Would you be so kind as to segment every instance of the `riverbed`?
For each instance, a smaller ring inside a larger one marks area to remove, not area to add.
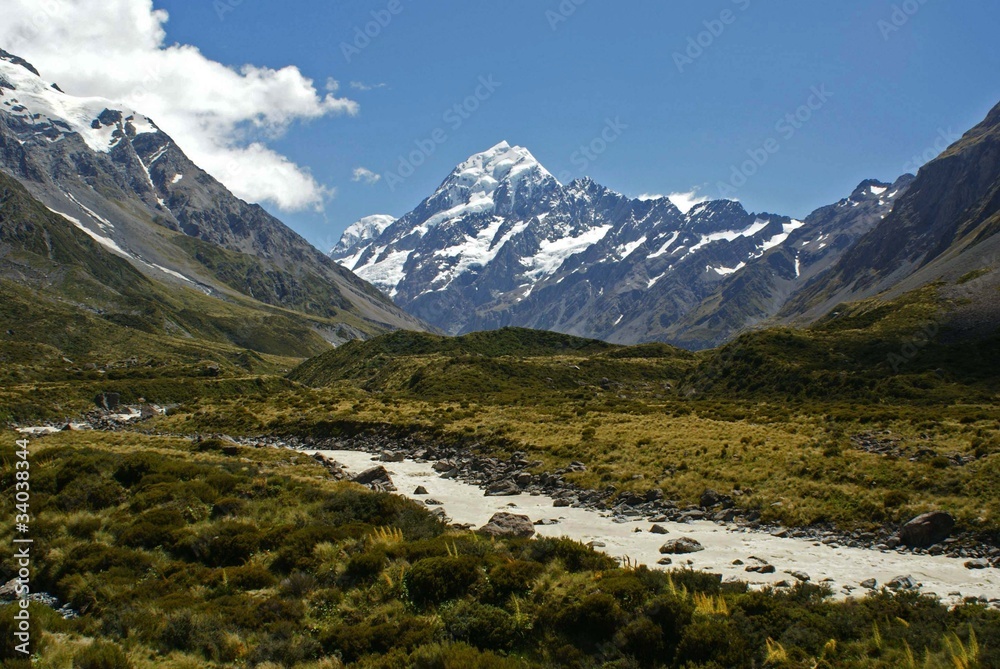
[[[370,453],[354,451],[319,451],[356,474],[378,464],[386,466],[400,494],[424,504],[429,500],[437,501],[454,524],[485,525],[495,512],[505,511],[528,516],[532,521],[555,520],[555,524],[535,526],[539,536],[566,537],[594,545],[596,550],[658,569],[686,567],[722,574],[724,580],[740,580],[759,588],[770,585],[791,584],[807,574],[811,583],[828,585],[836,597],[863,596],[867,591],[860,583],[874,578],[880,588],[899,576],[909,576],[919,584],[921,593],[937,595],[944,603],[956,604],[968,597],[983,598],[1000,605],[1000,569],[969,570],[964,565],[965,560],[897,551],[882,551],[825,544],[805,539],[789,538],[706,521],[683,523],[657,523],[668,531],[667,535],[650,533],[651,523],[642,519],[623,523],[605,514],[586,508],[554,507],[554,499],[539,494],[488,498],[480,488],[458,480],[441,478],[428,464],[409,460],[397,463],[378,463]],[[672,566],[658,567],[659,549],[667,540],[688,537],[699,541],[706,549],[689,555],[671,555]],[[774,573],[746,572],[747,565],[773,564]],[[413,494],[418,485],[427,489],[428,495]]]

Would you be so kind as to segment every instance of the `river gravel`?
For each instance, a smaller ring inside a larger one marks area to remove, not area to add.
[[[539,536],[568,537],[584,543],[598,542],[595,548],[617,558],[624,558],[656,568],[660,547],[668,540],[687,536],[701,543],[706,550],[688,555],[674,555],[672,568],[685,566],[723,575],[724,580],[741,580],[757,587],[797,581],[788,571],[805,572],[813,583],[826,583],[837,597],[862,596],[866,592],[860,582],[874,578],[880,587],[899,576],[911,576],[920,586],[921,593],[937,595],[946,604],[956,604],[971,596],[1000,604],[1000,569],[969,570],[961,559],[828,545],[804,539],[781,538],[731,525],[727,526],[705,521],[686,523],[658,523],[670,532],[664,536],[650,533],[650,521],[618,522],[603,513],[583,508],[554,508],[553,499],[545,496],[486,497],[481,488],[453,479],[442,479],[427,462],[378,463],[370,453],[354,451],[318,451],[356,473],[383,463],[400,494],[417,501],[437,500],[454,523],[481,527],[499,510],[527,515],[532,521],[557,520],[557,524],[535,526]],[[775,566],[774,574],[747,573],[746,565],[758,564],[753,557]],[[418,496],[411,493],[420,485],[430,494]]]

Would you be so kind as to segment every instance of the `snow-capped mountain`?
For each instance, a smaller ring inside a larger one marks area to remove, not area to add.
[[[258,206],[239,200],[220,183],[189,160],[179,146],[150,119],[127,106],[109,100],[68,95],[55,84],[45,81],[30,63],[0,49],[0,170],[22,183],[34,197],[116,255],[123,257],[149,277],[227,299],[243,298],[308,314],[329,341],[339,341],[399,327],[419,329],[424,326]]]
[[[461,163],[429,198],[370,240],[353,241],[354,230],[339,243],[338,261],[382,290],[404,309],[451,334],[516,325],[628,343],[653,340],[684,340],[673,328],[727,281],[804,239],[827,251],[818,255],[800,249],[791,251],[792,284],[816,273],[818,258],[841,251],[845,236],[853,239],[867,231],[889,211],[897,194],[889,183],[867,182],[841,203],[846,215],[824,227],[819,219],[800,221],[782,215],[749,213],[737,202],[723,200],[700,203],[683,212],[667,198],[631,199],[584,178],[563,186],[524,148],[502,143]],[[780,302],[766,310],[770,316],[780,307]]]
[[[365,244],[378,237],[388,227],[397,219],[389,215],[371,215],[363,218],[349,226],[342,235],[337,245],[331,250],[329,255],[336,260],[344,259],[344,254]],[[349,260],[341,264],[350,264]]]

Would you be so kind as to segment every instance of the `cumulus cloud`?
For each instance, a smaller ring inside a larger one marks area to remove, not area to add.
[[[697,188],[687,192],[678,192],[672,193],[667,196],[675,206],[685,214],[697,205],[707,201],[711,198],[697,195]]]
[[[357,182],[363,182],[369,185],[373,185],[380,181],[382,176],[364,167],[359,167],[353,170],[353,174],[352,181]]]
[[[357,115],[358,103],[335,95],[336,81],[328,80],[326,95],[318,91],[314,83],[293,66],[275,70],[247,64],[235,69],[205,57],[194,45],[166,44],[167,11],[154,9],[150,0],[4,0],[3,20],[0,24],[0,47],[32,62],[47,80],[56,82],[69,94],[107,98],[125,104],[153,118],[161,129],[170,134],[193,160],[245,200],[273,203],[285,211],[320,209],[333,190],[319,183],[307,170],[269,147],[267,143],[284,134],[293,123],[334,115]]]

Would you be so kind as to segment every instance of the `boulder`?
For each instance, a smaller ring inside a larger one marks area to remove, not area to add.
[[[389,491],[394,491],[395,487],[388,472],[385,467],[380,465],[369,469],[354,476],[351,481],[358,484],[371,487],[378,490]]]
[[[653,534],[665,535],[669,533],[669,530],[658,524],[653,524],[649,531],[649,532]]]
[[[487,496],[513,496],[521,494],[521,490],[514,481],[505,480],[493,484],[488,487],[485,494]]]
[[[986,569],[990,567],[990,563],[985,559],[977,559],[975,560],[971,560],[964,563],[965,568],[972,570]]]
[[[553,507],[557,508],[571,507],[571,500],[563,498],[559,498],[554,500]]]
[[[920,585],[914,580],[912,576],[906,575],[908,576],[898,576],[889,581],[886,585],[889,589],[896,590],[914,590]]]
[[[677,539],[671,540],[662,545],[659,551],[662,554],[688,554],[703,551],[704,547],[697,540],[687,537],[682,537]]]
[[[927,548],[948,538],[955,526],[955,519],[950,515],[943,512],[931,512],[920,515],[904,525],[899,535],[901,542],[909,547],[920,548]]]
[[[102,409],[110,411],[117,409],[120,404],[120,394],[113,392],[104,392],[97,395],[94,399],[96,406]]]
[[[786,570],[785,573],[792,576],[801,582],[809,582],[811,579],[810,575],[802,571],[798,570]]]
[[[719,494],[717,491],[710,489],[705,490],[700,499],[700,505],[704,508],[710,508],[720,503],[721,499]]]
[[[493,515],[487,524],[482,527],[478,532],[494,537],[531,538],[535,533],[534,525],[528,516],[514,514],[506,512],[500,512]]]
[[[381,452],[378,461],[390,463],[399,463],[405,461],[405,454],[400,452],[400,453],[385,450]]]
[[[417,488],[415,489],[413,494],[416,495],[420,496],[427,495],[429,494],[427,489],[423,486],[417,486]]]
[[[869,578],[861,582],[860,585],[863,588],[870,590],[875,590],[878,585],[877,580],[873,578]]]

